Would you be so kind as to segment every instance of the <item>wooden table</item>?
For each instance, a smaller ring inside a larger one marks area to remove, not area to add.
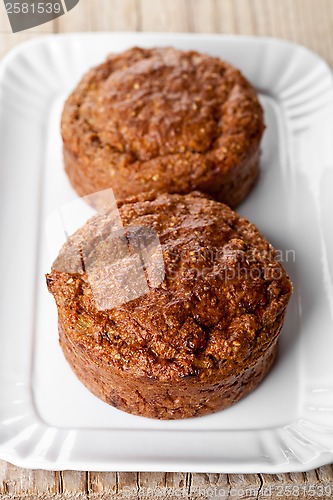
[[[317,52],[333,66],[333,0],[80,0],[78,6],[64,16],[44,25],[13,35],[1,1],[0,8],[0,57],[15,45],[27,39],[49,33],[96,30],[123,31],[205,32],[250,34],[280,37],[301,43]],[[214,474],[113,472],[109,473],[64,471],[60,472],[21,469],[0,460],[0,494],[2,499],[13,498],[54,498],[86,499],[93,498],[211,498],[215,496],[219,498],[333,498],[333,466],[329,465],[309,472],[271,475],[267,474]],[[325,493],[325,486],[331,490],[331,495]],[[187,494],[197,488],[197,493]]]

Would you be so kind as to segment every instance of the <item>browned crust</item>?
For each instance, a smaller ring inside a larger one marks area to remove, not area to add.
[[[142,195],[119,204],[119,211],[125,228],[129,226],[153,227],[158,233],[163,252],[166,275],[162,283],[141,297],[112,309],[101,311],[97,309],[88,277],[75,259],[78,248],[88,263],[94,255],[95,263],[103,268],[108,264],[109,254],[102,245],[112,229],[108,211],[96,215],[65,244],[47,279],[49,289],[54,296],[58,307],[60,340],[67,359],[83,383],[94,393],[109,403],[128,412],[159,418],[182,418],[199,415],[225,408],[253,389],[268,371],[273,361],[276,345],[292,289],[289,279],[276,257],[275,251],[253,225],[224,205],[196,193],[188,195]]]
[[[111,55],[106,62],[88,72],[66,102],[62,118],[62,129],[65,169],[75,190],[82,196],[111,187],[117,200],[148,191],[178,193],[187,193],[197,189],[233,207],[239,204],[251,189],[257,176],[260,141],[264,130],[263,113],[254,89],[238,70],[219,59],[195,52],[185,52],[170,48],[148,49],[133,48],[119,55]]]
[[[135,379],[123,373],[119,374],[115,371],[92,361],[85,350],[79,345],[74,345],[60,324],[59,331],[60,344],[67,360],[79,380],[97,397],[116,408],[129,413],[151,418],[166,419],[179,419],[196,417],[217,412],[229,407],[254,390],[270,370],[275,360],[278,348],[277,339],[254,363],[235,375],[231,375],[214,384],[202,383],[192,379],[181,381],[177,385],[156,380],[142,379]]]

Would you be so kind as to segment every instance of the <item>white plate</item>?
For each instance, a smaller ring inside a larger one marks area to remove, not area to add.
[[[2,239],[0,250],[1,293],[0,308],[0,457],[21,466],[48,469],[231,472],[278,472],[307,470],[333,461],[333,284],[333,239],[331,220],[333,213],[333,78],[326,64],[314,54],[299,46],[272,39],[210,35],[115,34],[104,33],[50,36],[19,46],[4,59],[0,72],[0,232]],[[196,49],[223,57],[240,68],[259,91],[265,109],[267,128],[264,139],[260,181],[239,211],[255,223],[280,251],[295,288],[281,340],[278,360],[269,375],[253,393],[231,408],[211,416],[180,421],[156,421],[126,414],[106,405],[92,395],[78,382],[65,361],[58,345],[56,310],[52,296],[47,292],[43,273],[50,269],[44,235],[44,222],[48,215],[65,203],[76,198],[63,172],[59,120],[64,99],[86,69],[102,61],[109,52],[133,46],[173,45],[185,49]]]

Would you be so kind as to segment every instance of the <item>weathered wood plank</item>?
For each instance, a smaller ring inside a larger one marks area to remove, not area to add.
[[[237,496],[240,498],[257,498],[262,484],[261,478],[256,474],[229,474],[228,478],[230,486],[230,491],[229,495],[231,498]]]
[[[189,31],[205,33],[211,33],[218,32],[219,28],[218,25],[218,20],[216,14],[216,4],[215,0],[187,0],[187,9],[188,23]]]
[[[91,29],[95,31],[136,31],[140,29],[140,12],[138,0],[99,0],[98,3],[92,4],[92,8],[90,9],[91,23]]]
[[[218,474],[198,473],[192,475],[191,479],[190,492],[193,496],[201,497],[204,495],[210,495],[213,499],[214,497],[221,498],[228,497],[230,493],[230,489],[229,476],[226,474]]]
[[[36,470],[22,469],[0,460],[0,495],[20,496],[25,495],[33,495],[38,496],[41,491],[45,495],[55,495],[60,492],[58,477],[57,478],[58,473],[50,471]]]
[[[139,6],[141,14],[141,30],[144,31],[169,32],[176,32],[189,31],[188,19],[187,16],[187,5],[186,0],[139,0]]]
[[[137,482],[139,495],[140,500],[151,498],[159,498],[168,497],[169,491],[166,485],[166,473],[160,472],[155,473],[147,472],[138,472],[138,478]],[[152,476],[154,477],[154,481],[152,483]]]
[[[139,498],[139,472],[117,472],[117,487],[118,487],[117,491],[120,496],[124,498],[129,498],[134,499]],[[152,480],[152,485],[156,484],[155,483],[155,477],[153,482]]]
[[[330,0],[263,0],[245,0],[251,3],[251,7],[255,24],[254,34],[265,36],[279,37],[302,44],[315,51],[327,60],[333,66],[333,2]],[[222,3],[225,0],[217,0]],[[234,15],[238,16],[238,10]]]
[[[71,498],[86,499],[88,491],[88,478],[89,474],[87,472],[71,471],[63,471],[59,473],[61,479],[60,486],[61,484],[61,489],[60,493],[63,495],[70,495]]]
[[[93,27],[92,22],[94,17],[93,14],[93,10],[98,7],[98,2],[91,0],[80,0],[78,4],[70,11],[64,15],[58,18],[54,21],[55,25],[56,32],[71,32],[92,31]]]
[[[235,23],[236,33],[240,34],[249,35],[255,34],[255,19],[253,10],[251,2],[247,0],[234,0],[232,5],[234,9]]]
[[[96,497],[101,498],[110,498],[118,493],[118,478],[116,472],[91,472],[87,474],[87,492],[89,497],[92,498]]]
[[[327,482],[332,483],[333,479],[333,464],[330,464],[319,468],[316,470],[317,476],[319,479],[321,481],[325,483]],[[332,491],[332,495],[333,497],[333,493]]]

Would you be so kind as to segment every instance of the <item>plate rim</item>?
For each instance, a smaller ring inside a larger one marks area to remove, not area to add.
[[[13,438],[4,440],[0,432],[0,457],[21,467],[40,468],[47,470],[60,470],[73,469],[77,470],[126,471],[134,470],[147,471],[164,471],[168,472],[181,470],[185,472],[216,472],[239,473],[269,473],[299,471],[306,471],[333,461],[333,442],[331,438],[330,448],[318,447],[312,459],[307,462],[299,461],[294,458],[283,463],[279,464],[259,460],[253,463],[229,464],[215,461],[215,463],[202,459],[199,464],[197,460],[191,462],[188,458],[183,462],[177,457],[172,463],[164,458],[159,461],[155,457],[143,459],[139,462],[124,458],[122,463],[119,457],[116,461],[107,460],[103,465],[98,459],[80,462],[78,458],[74,460],[63,453],[61,459],[45,459],[42,455],[18,453],[13,445],[7,445]],[[257,43],[271,47],[278,46],[283,47],[288,51],[300,52],[317,63],[332,83],[331,92],[333,96],[333,78],[331,70],[327,63],[313,51],[296,43],[271,37],[262,37],[242,35],[236,35],[180,33],[128,32],[95,32],[83,33],[71,33],[47,35],[23,42],[10,51],[3,59],[0,65],[0,86],[6,70],[14,64],[16,59],[29,54],[36,47],[46,47],[50,44],[69,43],[74,39],[83,38],[90,38],[137,39],[138,43],[142,40],[158,39],[175,43],[177,39],[186,40],[207,40],[225,42]],[[39,421],[39,429],[41,436],[48,432],[57,432],[64,442],[76,443],[73,432],[80,433],[74,429],[67,430],[55,428]],[[32,402],[26,401],[30,413],[25,424],[26,428],[34,425],[34,410]],[[295,433],[300,425],[303,435],[311,442],[311,436],[306,435],[302,424],[299,420],[289,423]],[[223,433],[243,432],[257,435],[263,441],[265,430],[245,431],[218,431]],[[157,433],[178,434],[185,431],[165,431],[153,430]],[[207,433],[216,431],[197,430],[184,432]],[[140,433],[150,433],[151,431],[136,430]],[[265,455],[265,446],[263,446],[262,460]],[[125,431],[115,431],[116,433],[129,432]],[[2,98],[0,87],[0,104]],[[105,432],[102,428],[97,432]],[[15,423],[23,421],[18,419]],[[0,107],[0,116],[2,111]]]

